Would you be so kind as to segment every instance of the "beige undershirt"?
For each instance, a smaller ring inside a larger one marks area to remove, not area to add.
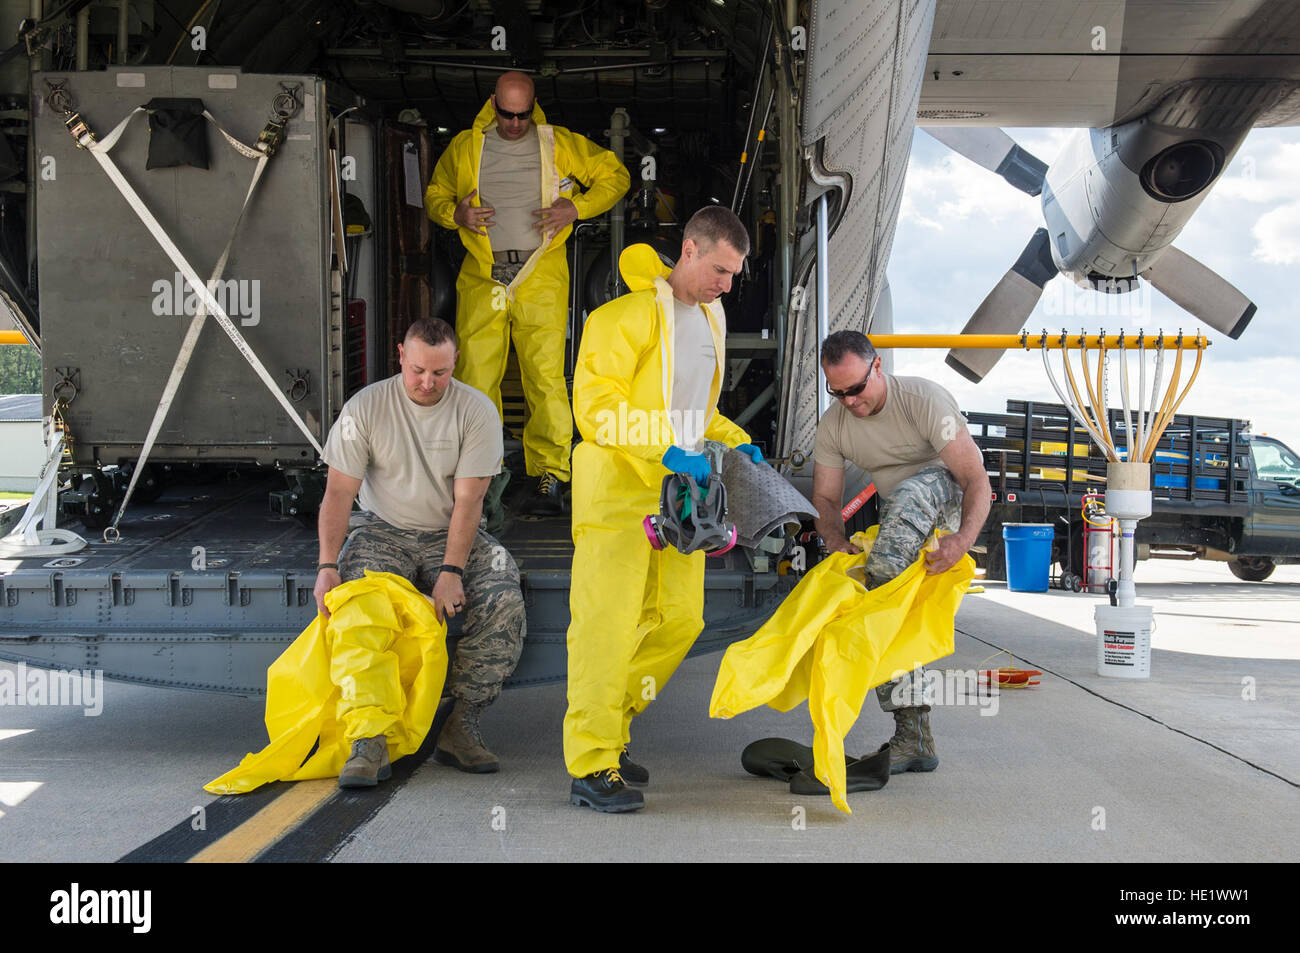
[[[675,320],[673,347],[673,380],[670,416],[674,423],[678,446],[691,451],[697,450],[712,407],[710,401],[712,384],[716,368],[716,356],[712,335],[707,317],[699,305],[687,305],[674,298]]]
[[[363,482],[357,498],[361,508],[402,530],[447,530],[454,505],[454,479],[492,476],[499,473],[503,450],[500,419],[491,401],[481,392],[453,378],[437,405],[423,407],[407,397],[400,374],[362,389],[347,402],[329,434],[322,456],[327,465]]]
[[[485,134],[479,181],[479,197],[482,204],[493,207],[495,224],[487,229],[493,251],[532,250],[541,243],[541,234],[536,226],[538,219],[533,213],[541,207],[541,163],[538,133],[534,126],[530,126],[526,134],[517,140],[509,141],[502,138],[495,127],[488,129]]]

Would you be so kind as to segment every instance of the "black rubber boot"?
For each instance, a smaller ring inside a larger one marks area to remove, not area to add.
[[[866,758],[851,761],[846,768],[846,793],[873,791],[883,788],[888,781],[891,772],[890,747],[887,742],[874,754]],[[831,790],[818,779],[813,769],[809,768],[794,775],[790,781],[790,790],[792,794],[807,795],[829,795]]]

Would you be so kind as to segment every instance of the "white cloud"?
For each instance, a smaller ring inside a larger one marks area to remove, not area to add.
[[[1300,200],[1273,209],[1260,216],[1251,231],[1257,242],[1252,254],[1255,258],[1270,264],[1292,265],[1300,262]]]
[[[998,176],[966,159],[951,153],[934,163],[915,163],[909,168],[899,222],[912,222],[926,228],[940,230],[950,225],[964,226],[972,222],[1015,225],[1031,230],[1036,227],[1040,214],[1037,200],[1013,188]]]

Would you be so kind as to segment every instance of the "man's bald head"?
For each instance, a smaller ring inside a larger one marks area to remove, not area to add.
[[[498,133],[506,140],[516,140],[527,134],[531,124],[531,115],[535,99],[535,90],[533,80],[523,72],[511,71],[502,74],[498,79],[492,99],[496,115]],[[524,118],[514,118],[522,113]]]
[[[502,96],[508,96],[515,90],[529,102],[533,100],[535,93],[534,83],[531,77],[524,73],[516,71],[509,71],[500,75],[495,87],[495,94],[499,101]]]

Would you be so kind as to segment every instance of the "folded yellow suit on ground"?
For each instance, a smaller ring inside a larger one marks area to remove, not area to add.
[[[246,755],[236,768],[204,786],[212,794],[245,794],[270,781],[315,779],[336,776],[347,761],[352,741],[385,733],[391,761],[418,750],[433,723],[447,671],[446,630],[428,597],[399,575],[366,571],[365,577],[336,587],[324,597],[331,618],[317,617],[269,668],[265,722],[271,743],[259,753]],[[319,738],[317,750],[304,762]]]
[[[863,568],[879,527],[874,526],[852,538],[865,551],[860,554],[833,553],[811,569],[763,627],[751,638],[732,645],[724,655],[710,705],[710,717],[729,718],[764,704],[784,712],[807,700],[814,727],[814,761],[818,779],[830,789],[833,802],[842,812],[851,813],[847,803],[843,739],[857,719],[868,691],[904,672],[952,653],[955,613],[974,574],[974,562],[968,555],[944,573],[929,575],[924,567],[925,552],[898,577],[870,591],[862,584]]]

